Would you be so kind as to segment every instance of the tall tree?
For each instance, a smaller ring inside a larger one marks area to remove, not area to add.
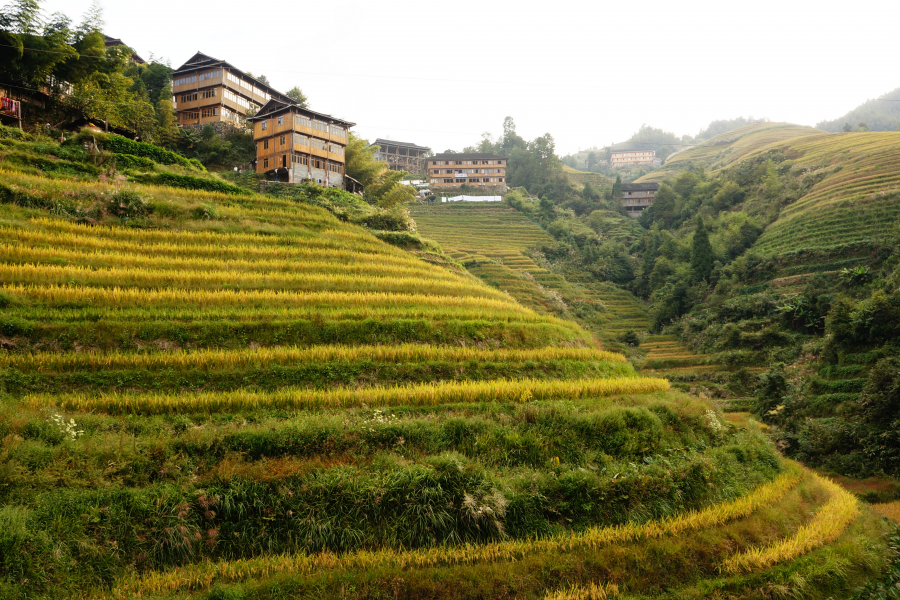
[[[587,157],[587,165],[589,172],[597,164],[598,160],[597,156],[595,152],[591,151]]]
[[[302,91],[299,87],[296,86],[286,92],[286,96],[287,96],[296,104],[304,108],[308,108],[308,98]]]
[[[98,0],[94,0],[82,18],[82,22],[75,31],[78,38],[83,38],[93,33],[102,32],[105,25],[102,6]]]
[[[712,272],[714,266],[715,258],[711,244],[708,236],[708,232],[703,222],[702,217],[698,215],[696,228],[692,242],[691,263],[691,273],[695,281],[707,280]]]
[[[171,148],[175,146],[179,139],[179,131],[177,124],[176,117],[172,100],[172,88],[170,83],[164,87],[156,104],[156,118],[157,118],[155,139],[161,145]]]

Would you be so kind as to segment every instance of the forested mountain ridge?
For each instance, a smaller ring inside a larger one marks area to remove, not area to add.
[[[882,95],[879,99],[868,100],[843,116],[833,120],[828,120],[818,123],[816,127],[830,132],[853,131],[860,129],[872,131],[895,131],[900,130],[900,88]]]

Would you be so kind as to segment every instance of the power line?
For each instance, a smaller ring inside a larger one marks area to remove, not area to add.
[[[125,106],[134,106],[138,105],[147,106],[152,106],[151,102],[117,102],[102,100],[92,99],[93,102]],[[19,86],[12,84],[0,82],[0,86],[5,86],[23,90],[41,93],[46,93],[41,90]]]

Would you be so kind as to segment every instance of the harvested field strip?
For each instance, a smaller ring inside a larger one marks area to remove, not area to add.
[[[262,348],[249,351],[207,350],[159,354],[109,353],[76,353],[6,354],[0,355],[0,367],[39,372],[78,369],[215,369],[254,366],[264,367],[276,364],[327,363],[342,361],[417,362],[440,360],[458,362],[470,361],[519,362],[538,362],[562,360],[627,362],[623,355],[594,349],[562,348],[553,347],[530,350],[483,350],[475,348],[447,347],[409,344],[394,346],[331,346],[280,348]]]
[[[215,582],[241,581],[283,573],[310,573],[339,568],[374,569],[385,566],[398,566],[405,569],[434,567],[445,565],[466,565],[520,560],[525,557],[546,552],[598,547],[674,535],[719,525],[747,516],[778,501],[800,482],[802,475],[798,468],[792,466],[771,482],[736,500],[666,519],[642,524],[630,523],[615,526],[589,529],[583,532],[544,539],[502,542],[479,545],[470,544],[402,552],[393,550],[363,551],[340,556],[332,553],[272,556],[227,562],[211,562],[179,567],[166,572],[153,572],[142,576],[135,574],[131,581],[122,583],[111,595],[118,598],[155,593],[205,589]]]
[[[586,586],[573,586],[554,591],[549,593],[544,596],[544,600],[606,600],[614,597],[619,594],[619,588],[615,584],[605,583],[598,584],[592,583]]]
[[[836,540],[859,515],[859,508],[857,498],[829,479],[816,476],[831,495],[831,499],[821,508],[811,522],[800,527],[793,536],[770,546],[752,549],[731,557],[723,563],[723,570],[730,573],[749,572],[770,567],[775,564],[791,560]]]
[[[625,394],[649,394],[666,391],[670,388],[667,380],[641,377],[611,378],[579,380],[498,380],[483,382],[439,383],[406,386],[324,390],[286,389],[271,393],[261,393],[243,390],[219,393],[131,395],[127,394],[70,395],[32,395],[25,402],[36,407],[59,405],[67,409],[85,411],[97,411],[118,414],[161,414],[190,412],[243,411],[263,408],[296,410],[368,406],[427,406],[456,403],[492,402],[496,401],[521,402],[534,400],[571,399],[615,396]]]
[[[871,508],[883,516],[897,524],[900,525],[900,501],[885,503],[871,505]]]

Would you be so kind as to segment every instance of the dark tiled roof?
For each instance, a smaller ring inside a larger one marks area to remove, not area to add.
[[[622,191],[656,191],[660,188],[658,183],[628,183],[622,185]]]
[[[450,153],[446,154],[442,153],[443,154],[437,154],[428,158],[428,160],[469,160],[492,159],[502,159],[506,160],[508,157],[498,155],[491,153]]]
[[[105,47],[124,46],[128,46],[121,39],[117,38],[113,38],[104,34]],[[132,58],[136,63],[141,64],[146,64],[146,62],[138,55],[135,52],[132,56]]]
[[[369,145],[377,145],[381,146],[388,145],[392,145],[413,148],[424,150],[430,150],[430,147],[419,146],[413,143],[402,142],[398,141],[387,140],[379,138],[374,141],[374,143]]]
[[[246,74],[242,71],[226,61],[214,58],[199,52],[194,55],[187,62],[173,72],[173,78],[181,74],[218,66],[226,67],[234,72],[251,81],[261,89],[265,90],[273,96],[283,100],[289,100],[287,96],[271,87]]]
[[[357,124],[322,113],[319,113],[306,108],[301,107],[295,104],[286,102],[272,98],[252,117],[247,118],[248,122],[258,121],[284,112],[290,109],[294,109],[298,112],[314,118],[351,128]]]

